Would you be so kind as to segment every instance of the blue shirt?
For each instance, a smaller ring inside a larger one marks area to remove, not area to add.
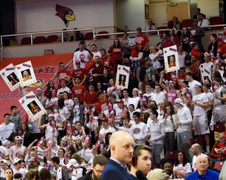
[[[200,175],[199,176],[198,171],[196,171],[188,175],[185,180],[218,180],[219,178],[219,173],[211,170],[207,169],[207,171],[205,175]]]

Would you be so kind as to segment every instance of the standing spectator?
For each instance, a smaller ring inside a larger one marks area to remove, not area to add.
[[[153,93],[152,100],[154,100],[157,104],[161,101],[165,102],[166,98],[164,93],[161,89],[161,86],[158,84],[156,84],[155,87],[155,92]]]
[[[188,162],[183,152],[179,151],[177,154],[176,162],[173,169],[174,177],[175,178],[186,178],[192,171],[190,163]]]
[[[115,86],[115,82],[113,78],[109,80],[109,87],[107,89],[107,96],[110,97],[110,95],[114,94],[116,96],[116,100],[119,100],[119,96],[120,90],[116,88],[118,87]]]
[[[204,55],[204,58],[205,62],[201,64],[199,68],[201,72],[201,79],[204,84],[205,81],[205,77],[206,79],[204,72],[206,72],[211,78],[212,79],[214,71],[214,65],[211,61],[209,53],[206,52]],[[208,79],[208,76],[207,77]]]
[[[123,48],[121,46],[119,39],[115,39],[114,42],[114,44],[113,45],[109,47],[109,49],[111,52],[112,60],[116,62],[117,64],[121,64],[122,62],[122,54]]]
[[[122,92],[124,99],[123,97],[124,105],[128,107],[129,107],[130,103],[131,105],[130,101],[131,97],[129,97],[129,94],[128,89],[123,89]]]
[[[48,82],[50,83],[47,84],[47,87],[44,93],[44,96],[47,98],[49,98],[49,95],[52,90],[55,89],[55,92],[57,92],[57,88],[55,88],[54,83],[52,80]]]
[[[84,108],[85,108],[83,104],[80,103],[79,97],[74,97],[74,106],[72,107],[71,116],[71,120],[72,124],[74,124],[78,121],[79,121],[83,124],[81,125],[84,125]]]
[[[121,40],[121,45],[123,49],[123,58],[129,58],[131,54],[130,48],[128,42],[128,33],[124,32],[122,42]]]
[[[138,107],[138,106],[140,99],[139,94],[139,90],[136,88],[134,88],[132,92],[133,97],[132,98],[131,97],[129,101],[129,105],[133,104],[134,106],[135,111]]]
[[[192,180],[199,179],[214,180],[218,180],[219,178],[219,173],[215,171],[212,171],[208,169],[209,165],[208,161],[208,157],[206,156],[200,155],[199,157],[198,155],[197,162],[197,171],[194,172],[188,175],[185,180]]]
[[[179,45],[178,46],[178,56],[179,64],[179,68],[184,68],[185,66],[185,57],[189,54],[185,51],[182,50],[184,49],[182,44],[181,44]]]
[[[103,75],[104,67],[100,62],[100,58],[101,57],[97,56],[95,58],[95,64],[92,65],[91,69],[89,82],[93,82],[91,83],[96,84],[98,82],[100,82],[101,78]]]
[[[73,58],[73,66],[75,70],[76,68],[75,62],[78,60],[79,60],[81,64],[81,68],[84,68],[85,67],[87,62],[88,62],[88,57],[89,51],[85,50],[85,46],[84,42],[80,42],[79,45],[79,50],[74,53]]]
[[[56,174],[56,180],[69,180],[69,175],[68,177],[69,173],[68,170],[65,166],[61,167],[60,164],[60,162],[59,157],[55,157],[57,156],[51,158],[52,165],[54,166],[54,169],[55,167],[54,171]]]
[[[13,168],[14,175],[18,174],[16,173],[21,174],[23,180],[25,178],[26,174],[26,170],[21,168],[20,164],[21,166],[21,159],[17,158],[16,157],[13,161],[14,169]],[[15,177],[14,179],[16,179]]]
[[[27,151],[26,147],[22,145],[22,138],[20,136],[16,136],[15,139],[15,145],[11,147],[10,146],[9,153],[9,158],[10,162],[14,164],[15,157],[16,158],[20,158],[18,159],[23,160],[25,158]]]
[[[203,49],[202,46],[202,42],[201,40],[202,38],[205,34],[204,30],[202,29],[204,28],[198,27],[198,21],[197,19],[193,19],[193,25],[189,30],[191,33],[195,43],[196,42],[197,42],[201,50]]]
[[[151,46],[150,49],[149,60],[150,58],[152,65],[153,63],[153,68],[156,69],[162,68],[161,67],[161,63],[160,65],[159,59],[162,54],[162,50],[160,50],[157,52],[155,47],[153,46]]]
[[[198,86],[197,84],[195,88],[196,90],[196,94],[197,95],[193,96],[192,103],[194,104],[193,113],[194,121],[193,119],[194,135],[197,136],[202,136],[205,138],[206,146],[206,152],[209,153],[210,153],[210,143],[209,134],[210,132],[208,126],[208,121],[207,117],[206,110],[209,106],[209,101],[205,93],[202,92],[202,86],[200,83]]]
[[[148,50],[149,46],[148,45],[149,41],[148,37],[144,34],[143,35],[142,30],[139,26],[137,29],[137,36],[136,34],[137,40],[136,45],[138,48],[140,44],[141,45],[144,53],[144,58],[148,56]]]
[[[60,98],[64,97],[63,96],[63,94],[66,90],[67,93],[71,93],[70,87],[69,89],[66,85],[66,80],[64,79],[62,79],[60,80],[61,86],[60,90],[59,88],[57,92],[57,97]]]
[[[195,95],[196,95],[196,93],[195,89],[196,85],[199,85],[201,83],[193,79],[193,73],[189,72],[188,71],[185,75],[186,81],[188,81],[188,84],[190,91],[191,89],[192,97]]]
[[[175,33],[174,29],[170,29],[169,34],[170,35],[170,39],[173,43],[173,45],[178,45],[179,43],[179,38]]]
[[[217,53],[218,42],[216,40],[217,38],[217,34],[214,33],[210,35],[210,41],[211,41],[208,47],[208,53],[209,53],[211,57],[216,57]]]
[[[59,66],[56,72],[55,77],[57,77],[59,80],[58,88],[62,87],[61,86],[61,79],[65,79],[67,83],[66,82],[66,86],[69,81],[70,81],[71,77],[71,72],[68,70],[66,68],[63,62],[61,62],[60,61]]]
[[[77,69],[73,70],[72,74],[73,80],[73,84],[75,84],[74,81],[77,76],[79,76],[81,80],[80,84],[82,85],[85,81],[87,77],[87,70],[85,68],[81,68],[80,65],[80,61],[78,60],[74,63],[76,64],[76,68]]]
[[[15,106],[11,106],[11,109],[10,122],[14,124],[15,125],[15,129],[17,133],[20,128],[21,130],[21,117],[17,110],[17,107]]]
[[[91,53],[92,53],[94,58],[97,56],[101,57],[101,55],[100,51],[97,50],[97,45],[96,44],[92,44],[91,49]]]
[[[175,105],[177,108],[178,109],[177,114],[177,122],[174,124],[176,124],[177,134],[177,146],[178,150],[181,150],[181,147],[182,143],[187,142],[190,144],[191,133],[191,129],[192,117],[191,113],[187,106],[185,106],[180,98],[177,98],[175,101]]]
[[[196,171],[197,167],[196,164],[197,157],[200,155],[205,155],[203,154],[202,154],[202,150],[201,146],[197,143],[193,144],[191,147],[191,151],[193,155],[192,162],[192,167],[193,171]]]
[[[0,126],[0,139],[2,142],[12,134],[10,133],[16,132],[15,126],[13,122],[12,124],[10,121],[10,114],[6,113],[4,115],[4,121]]]
[[[81,103],[83,103],[86,91],[86,87],[80,83],[81,81],[80,77],[76,77],[75,80],[75,84],[73,88],[72,89],[72,99],[74,99],[74,97],[77,97],[75,96],[79,97]]]
[[[97,93],[94,88],[94,86],[91,82],[89,85],[89,92],[87,92],[85,97],[84,100],[84,105],[93,106],[91,105],[96,106],[98,101]]]
[[[226,44],[221,38],[217,38],[216,40],[218,43],[217,53],[223,54],[222,55],[224,59],[226,56]]]
[[[174,150],[175,138],[174,130],[175,128],[176,117],[175,114],[173,104],[169,102],[166,102],[164,105],[164,113],[162,121],[163,121],[165,129],[164,144],[166,153],[168,151],[172,151]]]
[[[196,8],[195,14],[196,13],[193,17],[193,19],[197,19],[199,22],[199,15],[201,11],[200,8]]]
[[[192,35],[190,31],[189,31],[187,27],[183,27],[182,32],[182,34],[180,38],[180,42],[181,42],[183,46],[183,50],[187,52],[190,52],[190,43],[192,40]]]
[[[161,154],[163,154],[163,139],[165,135],[165,132],[164,123],[158,119],[158,113],[157,111],[153,109],[152,112],[149,113],[151,121],[147,124],[148,133],[150,134],[150,139],[147,141],[150,143],[150,147],[151,147],[153,151],[152,152],[152,162],[154,165],[158,165],[160,164]]]
[[[136,123],[132,125],[130,129],[130,133],[133,137],[134,138],[134,142],[139,145],[145,144],[145,141],[142,139],[145,134],[146,130],[146,124],[140,121],[140,113],[138,112],[134,112],[133,114],[133,118],[135,122]]]

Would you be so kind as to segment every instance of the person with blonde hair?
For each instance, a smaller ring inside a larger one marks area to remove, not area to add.
[[[148,180],[169,180],[170,178],[168,174],[167,176],[167,174],[164,170],[156,168],[157,169],[152,170],[148,173],[146,177],[147,177]]]

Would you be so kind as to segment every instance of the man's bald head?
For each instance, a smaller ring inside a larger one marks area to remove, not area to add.
[[[131,162],[132,160],[133,151],[134,141],[133,137],[127,132],[123,131],[118,131],[114,133],[113,133],[110,138],[110,142],[111,157],[118,160],[119,161],[124,164]]]
[[[200,154],[202,150],[201,146],[197,143],[196,143],[192,145],[191,148],[192,153],[197,156],[198,155]]]

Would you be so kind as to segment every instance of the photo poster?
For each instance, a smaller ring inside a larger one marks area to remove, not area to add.
[[[15,68],[13,64],[12,63],[10,64],[0,71],[0,74],[3,79],[11,91],[12,91],[16,90],[19,86],[20,84],[19,79],[15,71]]]
[[[117,88],[118,89],[122,90],[126,88],[128,88],[129,84],[129,83],[130,67],[125,66],[121,65],[118,65],[117,68],[116,80],[115,85]]]
[[[166,73],[171,72],[173,72],[179,70],[179,60],[178,56],[177,47],[176,45],[172,46],[171,46],[163,49],[164,54],[164,58],[165,68]]]
[[[19,98],[19,103],[21,104],[25,111],[32,120],[34,121],[36,120],[46,113],[46,112],[40,101],[39,101],[33,91],[30,92],[20,99]]]
[[[36,82],[36,78],[34,72],[31,62],[32,61],[28,61],[26,62],[25,62],[15,66],[16,73],[20,82],[20,84],[22,87],[27,86]]]

